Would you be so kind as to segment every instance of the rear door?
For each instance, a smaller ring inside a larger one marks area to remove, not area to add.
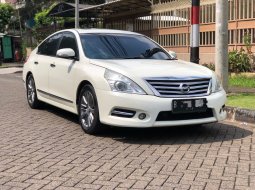
[[[49,80],[49,70],[50,66],[54,61],[56,57],[56,52],[60,41],[62,36],[61,32],[50,37],[43,42],[38,48],[37,54],[34,60],[33,65],[33,74],[34,76],[37,89],[41,96],[42,95],[47,95],[48,92],[49,94],[48,78]]]

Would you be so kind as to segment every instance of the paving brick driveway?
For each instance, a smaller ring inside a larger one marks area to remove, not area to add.
[[[29,189],[33,190],[40,189],[74,190],[87,189],[214,189],[255,189],[255,140],[254,129],[250,126],[231,123],[212,124],[201,127],[179,127],[156,129],[129,129],[109,128],[97,137],[84,134],[79,125],[76,116],[47,105],[41,110],[33,110],[28,107],[25,97],[25,93],[21,79],[20,74],[11,74],[9,75],[0,75],[0,190],[11,189]]]

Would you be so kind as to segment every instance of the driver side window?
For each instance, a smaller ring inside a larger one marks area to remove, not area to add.
[[[68,48],[70,48],[74,50],[75,54],[75,55],[78,59],[79,55],[79,54],[77,45],[75,35],[69,32],[65,32],[64,34],[63,32],[63,36],[60,44],[59,49]]]
[[[46,40],[38,47],[38,51],[37,53],[41,55],[51,56],[55,57],[56,55],[57,48],[59,44],[59,42],[62,36],[62,33],[57,33],[59,34],[56,34],[52,36]]]

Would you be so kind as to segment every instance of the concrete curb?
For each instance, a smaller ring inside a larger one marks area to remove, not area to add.
[[[2,68],[6,68],[19,67],[23,67],[24,65],[24,63],[2,63],[2,65],[0,65],[0,70]]]
[[[247,109],[232,107],[228,106],[224,109],[227,111],[227,120],[241,122],[249,123],[255,125],[255,110],[251,110]]]
[[[8,74],[17,73],[21,73],[23,70],[23,68],[19,67],[11,67],[7,68],[1,68],[0,70],[0,74]]]

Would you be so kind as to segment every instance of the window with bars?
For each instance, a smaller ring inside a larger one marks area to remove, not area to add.
[[[183,34],[178,34],[160,35],[156,35],[152,36],[153,39],[161,45],[165,47],[172,47],[189,46],[190,34],[188,33],[181,33]],[[244,36],[246,35],[250,35],[251,37],[251,43],[254,44],[255,42],[255,28],[251,28],[253,29],[247,29],[229,30],[228,33],[228,37],[229,45],[241,44],[242,46],[244,43]],[[200,32],[200,46],[214,46],[215,44],[215,31],[208,31],[204,32]]]
[[[244,38],[246,35],[250,35],[251,39],[251,43],[254,44],[255,42],[255,29],[253,28],[251,29],[240,29],[236,30],[236,34],[235,39],[236,37],[236,43],[239,44],[243,44],[245,43]]]
[[[216,16],[215,14],[216,10],[216,4],[214,3],[215,4],[204,5],[200,7],[200,22],[203,23],[211,23],[215,22]]]
[[[161,35],[156,35],[151,37],[156,41],[156,42],[165,47],[171,47],[175,46],[173,47],[184,46],[188,46],[189,44],[189,34],[187,33],[180,33],[182,34],[177,34]]]
[[[215,31],[209,31],[205,32],[200,32],[200,45],[202,46],[215,45]]]
[[[228,33],[228,37],[229,39],[228,38],[229,45],[232,45],[236,43],[236,30],[229,30]]]
[[[190,8],[185,8],[181,9],[173,10],[170,11],[153,14],[152,13],[153,24],[153,28],[166,28],[171,27],[186,26],[190,24],[189,19],[190,21]]]
[[[151,18],[153,17],[149,16],[143,16],[145,17],[140,17],[136,19],[135,18],[134,25],[134,31],[140,31],[151,30],[152,28],[152,20]]]
[[[235,0],[236,5],[237,9],[234,9],[237,11],[236,16],[237,14],[237,19],[245,19],[254,18],[254,13],[255,9],[254,4],[255,6],[255,1],[253,0]]]

